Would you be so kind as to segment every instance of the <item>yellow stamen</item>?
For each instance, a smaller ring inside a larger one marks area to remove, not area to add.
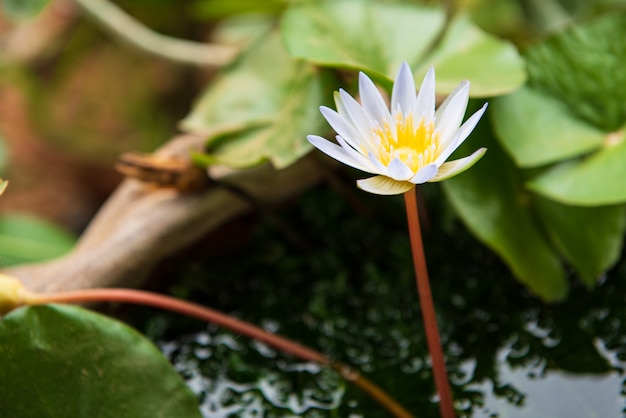
[[[395,122],[390,125],[386,120],[383,126],[377,126],[373,128],[373,132],[376,138],[377,150],[377,159],[385,165],[388,165],[393,159],[398,158],[406,164],[413,172],[417,172],[421,168],[435,161],[439,153],[439,132],[434,130],[434,123],[431,121],[425,121],[423,117],[419,122],[417,126],[414,126],[413,115],[409,114],[405,115],[400,112],[395,114]]]

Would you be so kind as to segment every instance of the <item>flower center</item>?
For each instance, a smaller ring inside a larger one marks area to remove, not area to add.
[[[386,166],[394,159],[398,158],[403,162],[414,172],[435,161],[439,151],[439,132],[434,130],[434,123],[430,121],[426,122],[423,117],[416,126],[412,114],[404,114],[398,111],[394,116],[394,124],[389,124],[386,120],[382,127],[378,125],[372,129],[377,146],[377,159]]]

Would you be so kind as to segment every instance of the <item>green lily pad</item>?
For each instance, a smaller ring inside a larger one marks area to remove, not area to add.
[[[622,183],[626,176],[626,143],[623,132],[611,136],[601,150],[578,161],[569,161],[557,165],[530,180],[527,184],[529,189],[558,202],[576,206],[598,206],[618,204],[626,202],[626,189]]]
[[[548,301],[561,300],[567,295],[568,287],[559,257],[554,253],[545,236],[536,223],[529,209],[530,197],[524,189],[520,173],[510,159],[498,145],[489,130],[486,121],[482,121],[468,142],[472,145],[463,145],[459,154],[466,154],[476,147],[485,146],[489,149],[485,156],[471,169],[444,182],[443,188],[448,198],[463,221],[477,238],[501,256],[517,278],[539,296]]]
[[[490,102],[490,110],[495,132],[500,142],[519,167],[533,167],[559,161],[586,153],[600,147],[606,136],[604,132],[582,120],[572,113],[565,104],[555,98],[530,87],[524,86],[511,94],[495,98]]]
[[[291,7],[284,14],[281,23],[282,34],[288,50],[292,55],[321,65],[362,70],[387,86],[403,61],[408,62],[418,76],[423,76],[431,64],[437,69],[437,92],[450,93],[461,80],[468,79],[473,83],[471,93],[474,97],[498,95],[515,90],[525,81],[524,63],[513,45],[486,34],[461,15],[453,22],[442,42],[430,51],[444,23],[444,12],[440,9],[419,7],[408,5],[345,0],[298,4]]]
[[[2,215],[0,219],[0,266],[4,267],[20,263],[41,261],[61,256],[72,249],[75,243],[75,237],[53,224],[37,218],[21,215]]]
[[[475,25],[465,15],[460,15],[452,23],[442,42],[424,60],[424,64],[421,69],[416,71],[418,78],[422,78],[430,65],[435,66],[437,73],[437,90],[442,93],[450,93],[462,80],[469,80],[471,84],[470,97],[489,97],[501,95],[514,91],[526,81],[525,63],[514,46],[484,32]]]
[[[533,200],[533,208],[538,212],[538,217],[554,243],[570,264],[574,267],[585,284],[589,287],[595,285],[600,275],[614,265],[620,257],[626,225],[626,206],[580,207],[564,205],[536,196]]]
[[[528,62],[528,69],[532,85],[564,101],[575,114],[606,131],[611,132],[621,127],[626,120],[626,89],[622,88],[626,83],[626,47],[623,41],[626,37],[626,13],[608,15],[584,25],[575,25],[543,42],[528,49],[525,54]]]
[[[394,76],[400,64],[404,61],[415,64],[426,53],[444,22],[445,16],[441,10],[430,8],[426,9],[397,4],[384,4],[367,1],[324,1],[292,6],[285,13],[281,21],[281,30],[288,50],[294,56],[327,66],[355,68],[378,74],[383,78],[389,79]]]
[[[9,313],[0,323],[0,416],[15,418],[43,417],[52,418],[93,418],[144,417],[201,418],[196,398],[156,347],[133,329],[119,322],[78,307],[58,305],[19,308]]]
[[[328,75],[305,62],[295,60],[287,54],[277,33],[272,31],[249,47],[239,60],[224,70],[200,98],[189,115],[181,123],[182,129],[188,132],[207,134],[208,153],[206,161],[242,168],[270,160],[278,170],[288,166],[310,151],[312,147],[306,139],[307,133],[324,131],[328,128],[317,107],[332,99],[332,88]]]

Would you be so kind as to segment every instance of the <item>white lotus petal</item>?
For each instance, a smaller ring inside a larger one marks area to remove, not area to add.
[[[409,182],[397,181],[385,176],[380,175],[366,179],[358,180],[356,185],[363,190],[374,194],[385,195],[393,195],[405,193],[413,188],[415,185]]]
[[[373,123],[367,115],[359,103],[344,90],[340,89],[339,93],[345,109],[352,123],[361,134],[361,136],[364,140],[368,139],[369,147],[374,147],[372,139],[371,140]]]
[[[363,140],[360,132],[354,127],[350,121],[343,118],[340,114],[329,108],[321,105],[320,111],[333,129],[353,148],[358,151],[361,151],[364,155],[371,150],[368,141]]]
[[[369,168],[356,160],[340,146],[332,143],[326,139],[315,135],[308,135],[307,138],[311,144],[327,155],[351,167],[364,171],[369,172]]]
[[[424,183],[428,181],[436,175],[438,171],[438,167],[435,163],[431,163],[421,168],[409,181],[414,184],[420,184]]]
[[[469,98],[469,82],[465,81],[460,83],[455,90],[444,102],[435,114],[435,129],[439,130],[440,134],[440,140],[443,147],[447,147],[448,143],[454,136],[454,134],[460,126],[464,116]]]
[[[415,108],[412,109],[416,122],[420,121],[423,117],[426,121],[433,120],[435,113],[435,75],[434,68],[431,66],[425,76],[420,88],[415,104]]]
[[[484,113],[488,105],[486,102],[482,108],[477,111],[467,120],[463,124],[456,133],[451,141],[444,147],[435,161],[438,165],[442,165],[459,146],[460,146],[473,130]]]
[[[461,173],[471,167],[484,155],[487,150],[486,148],[480,148],[469,156],[463,158],[448,162],[444,163],[439,169],[439,171],[436,176],[429,180],[431,182],[435,182],[442,181]]]
[[[391,99],[391,115],[395,114],[400,108],[403,113],[411,112],[414,107],[416,99],[416,89],[413,75],[409,66],[406,62],[403,62],[396,77],[393,87]]]
[[[359,75],[359,90],[362,106],[365,111],[372,119],[376,121],[382,126],[385,121],[391,121],[390,113],[384,100],[375,85],[362,71]]]
[[[482,116],[488,107],[488,103],[486,103],[462,124],[459,130],[459,139],[461,142],[465,140],[474,129]]]
[[[387,172],[389,176],[395,180],[400,181],[406,181],[412,178],[415,173],[402,161],[398,158],[396,158],[390,162],[387,168]]]
[[[351,147],[345,140],[344,138],[337,134],[336,139],[337,141],[347,154],[364,167],[368,168],[361,170],[374,174],[379,174],[379,170],[378,170],[376,165],[371,162],[369,158],[364,155]]]
[[[456,86],[454,90],[446,97],[442,103],[437,109],[435,115],[435,119],[440,119],[441,114],[446,110],[454,96],[455,96],[462,90],[468,88],[470,81],[464,80]]]
[[[374,154],[370,152],[368,155],[370,161],[377,169],[377,174],[387,175],[388,173],[387,166],[384,165]]]

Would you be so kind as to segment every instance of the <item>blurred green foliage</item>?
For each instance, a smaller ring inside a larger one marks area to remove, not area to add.
[[[66,231],[50,222],[31,216],[16,214],[2,214],[0,218],[0,268],[22,263],[42,261],[58,257],[64,254],[73,248],[76,238]]]
[[[284,168],[309,152],[311,147],[306,139],[308,133],[324,129],[325,123],[315,104],[327,103],[332,97],[331,79],[329,73],[320,73],[310,64],[293,59],[286,51],[277,33],[271,31],[252,43],[224,73],[214,81],[196,104],[192,112],[181,123],[182,128],[190,132],[207,134],[207,145],[210,163],[230,165],[236,167],[246,167],[270,160],[277,169]]]
[[[3,0],[1,4],[2,6],[2,10],[7,17],[16,20],[20,20],[34,17],[36,15],[44,9],[48,4],[50,0]]]
[[[193,14],[196,18],[201,19],[213,20],[222,19],[231,16],[243,14],[257,13],[264,14],[275,14],[279,12],[285,7],[289,0],[266,0],[262,1],[254,0],[239,0],[235,1],[229,0],[195,0],[190,7]]]
[[[61,256],[73,248],[75,241],[75,237],[64,229],[37,217],[19,214],[12,214],[2,213],[0,217],[0,268],[22,263],[43,261]],[[9,163],[4,141],[0,137],[0,175],[4,175]],[[0,196],[7,188],[9,182],[0,178]]]

